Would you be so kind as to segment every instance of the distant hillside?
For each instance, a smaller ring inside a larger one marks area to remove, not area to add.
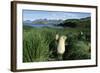
[[[90,29],[91,23],[91,17],[85,17],[87,18],[75,19],[69,19],[65,20],[61,23],[56,26],[69,27],[74,27],[72,28],[77,27],[83,27],[88,28],[89,27]]]

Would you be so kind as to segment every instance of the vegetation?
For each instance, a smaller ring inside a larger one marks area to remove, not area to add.
[[[84,28],[66,28],[68,27],[61,29],[56,28],[52,28],[46,27],[38,28],[27,26],[23,26],[23,62],[34,62],[49,61],[55,61],[59,60],[57,58],[57,54],[56,50],[57,46],[57,41],[56,43],[55,38],[56,34],[63,35],[65,35],[69,38],[66,41],[66,50],[63,56],[63,59],[61,60],[70,60],[85,59],[89,59],[91,58],[90,54],[91,56],[90,52],[91,54],[89,43],[90,45],[90,29]],[[87,38],[87,34],[89,35]]]
[[[91,25],[91,17],[86,17],[88,18],[76,19],[68,19],[63,21],[62,23],[58,24],[58,26],[69,27],[73,28],[77,27],[81,28],[79,27],[84,28],[88,28],[89,29]]]

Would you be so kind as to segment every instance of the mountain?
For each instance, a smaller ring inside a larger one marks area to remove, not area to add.
[[[59,24],[63,22],[63,20],[54,20],[42,19],[38,19],[33,21],[27,20],[23,22],[25,25],[30,24],[47,24],[54,25]]]
[[[58,24],[64,21],[60,20],[54,20],[42,19],[38,19],[36,20],[35,20],[31,23],[34,24],[52,24],[50,25]]]
[[[33,22],[29,20],[25,20],[27,21],[24,21],[24,23],[31,23]]]
[[[36,25],[37,23],[37,25],[40,24],[44,25],[42,24],[47,25],[52,25],[64,27],[72,27],[72,28],[76,27],[80,27],[85,28],[83,27],[88,28],[90,28],[91,24],[91,17],[85,17],[87,18],[75,19],[70,19],[62,20],[58,19],[60,20],[52,19],[53,20],[49,19],[37,19],[33,21],[27,20],[23,22],[25,26],[26,25],[30,25],[30,26],[34,24]]]

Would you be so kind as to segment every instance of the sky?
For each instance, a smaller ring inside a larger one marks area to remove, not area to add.
[[[24,21],[28,20],[33,21],[37,19],[53,19],[57,20],[62,19],[60,20],[71,19],[78,19],[88,17],[92,15],[89,13],[75,12],[70,12],[56,11],[41,11],[37,10],[39,11],[35,10],[23,10],[23,19]]]

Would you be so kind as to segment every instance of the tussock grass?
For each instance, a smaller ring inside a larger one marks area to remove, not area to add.
[[[90,52],[87,52],[86,48],[87,49],[88,47],[86,43],[85,45],[85,42],[89,42],[87,41],[84,42],[84,40],[82,41],[78,40],[78,38],[77,38],[79,33],[82,29],[65,28],[64,29],[50,28],[45,27],[43,28],[37,28],[27,27],[23,27],[23,62],[40,62],[52,60],[57,60],[57,56],[56,54],[52,54],[50,50],[51,49],[49,48],[56,49],[57,44],[56,46],[54,39],[55,40],[56,33],[57,34],[61,35],[65,35],[67,36],[71,33],[73,33],[72,37],[73,36],[70,40],[70,38],[68,38],[70,42],[69,43],[67,39],[66,43],[70,45],[70,46],[67,45],[66,51],[64,55],[63,60],[67,60],[82,59],[89,59],[90,57]],[[71,40],[75,39],[77,40],[74,41]],[[50,56],[53,56],[53,58],[50,58]],[[76,41],[78,42],[76,43],[75,41]]]

